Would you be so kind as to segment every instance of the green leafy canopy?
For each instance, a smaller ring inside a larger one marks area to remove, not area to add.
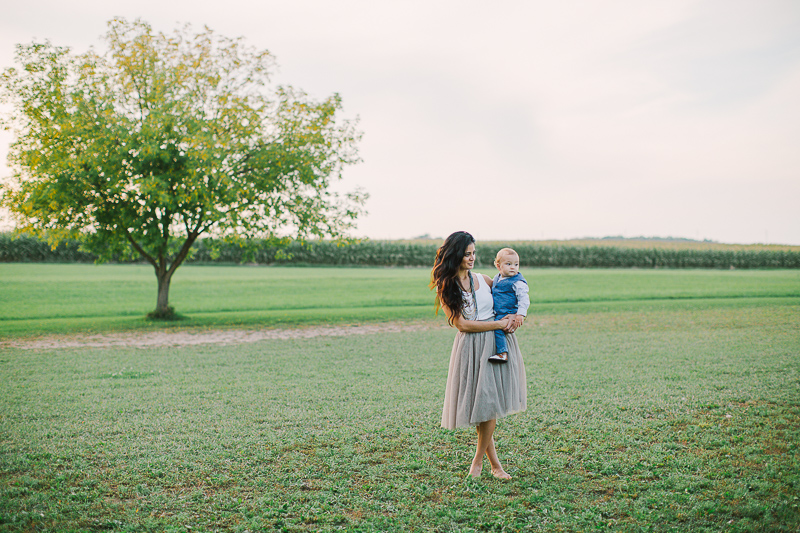
[[[113,19],[105,36],[107,51],[101,55],[92,50],[80,55],[48,42],[17,46],[17,68],[6,69],[0,80],[2,100],[11,110],[2,123],[16,134],[8,156],[15,174],[0,185],[0,203],[12,211],[21,229],[47,235],[54,240],[81,235],[89,249],[106,260],[116,255],[138,253],[164,274],[174,272],[200,234],[224,238],[343,237],[360,214],[367,195],[360,191],[340,195],[330,190],[332,181],[340,178],[343,167],[359,161],[357,120],[342,120],[339,94],[317,102],[290,86],[270,88],[269,80],[275,61],[269,53],[246,46],[242,39],[222,38],[207,28],[197,34],[187,25],[169,34],[155,32],[146,22]]]

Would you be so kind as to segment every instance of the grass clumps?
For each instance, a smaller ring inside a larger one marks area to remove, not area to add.
[[[168,306],[164,309],[157,309],[151,312],[146,315],[148,320],[155,321],[173,322],[186,319],[186,317],[175,312],[174,307]]]
[[[529,380],[528,411],[499,421],[496,437],[499,456],[514,479],[504,484],[486,473],[476,482],[466,478],[476,435],[470,430],[448,431],[438,427],[452,331],[438,328],[367,335],[270,340],[251,344],[140,348],[69,348],[40,351],[5,349],[0,362],[0,436],[0,531],[239,531],[700,531],[796,531],[800,525],[797,491],[800,481],[800,349],[798,304],[601,310],[589,306],[566,313],[532,315],[519,334]]]

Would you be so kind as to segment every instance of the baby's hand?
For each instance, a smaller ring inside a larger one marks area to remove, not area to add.
[[[514,330],[518,328],[523,324],[525,317],[524,315],[517,314],[512,316],[511,324],[513,324]]]

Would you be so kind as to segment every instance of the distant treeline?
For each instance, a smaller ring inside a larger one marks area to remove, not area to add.
[[[800,251],[784,250],[750,250],[631,248],[608,246],[577,246],[526,244],[516,242],[513,246],[520,256],[521,265],[529,267],[684,268],[746,269],[757,268],[800,268]],[[307,243],[293,242],[283,248],[261,241],[249,241],[246,245],[208,240],[196,242],[187,264],[236,264],[251,263],[268,265],[274,264],[354,266],[432,266],[438,244],[395,241],[365,241],[349,244],[321,241]],[[81,250],[78,241],[63,241],[54,250],[44,241],[34,237],[0,234],[0,262],[95,262],[95,256]],[[492,243],[478,243],[477,248],[477,266],[490,266],[500,245]]]

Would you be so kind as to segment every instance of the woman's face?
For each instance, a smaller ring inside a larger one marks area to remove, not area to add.
[[[470,270],[473,268],[474,264],[476,258],[475,245],[471,243],[466,249],[465,254],[462,260],[460,267],[461,270]]]

